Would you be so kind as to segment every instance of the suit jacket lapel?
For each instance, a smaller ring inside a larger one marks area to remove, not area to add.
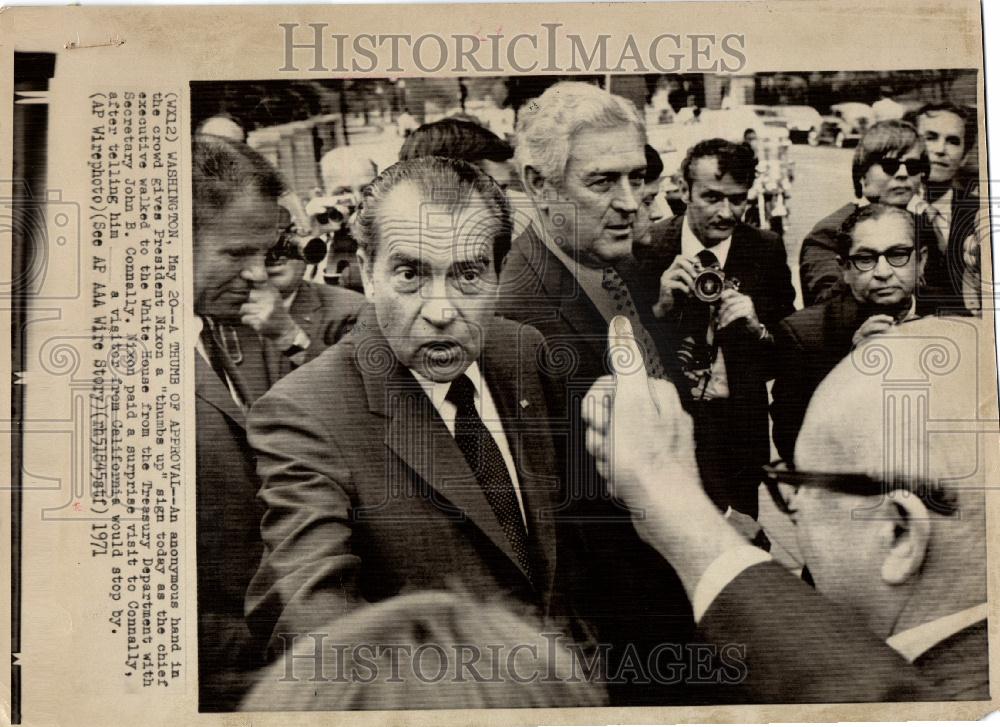
[[[594,356],[603,359],[606,340],[604,333],[606,323],[600,312],[587,294],[580,286],[572,271],[552,253],[531,227],[519,239],[520,252],[539,280],[541,287],[540,296],[558,302],[560,316],[577,335],[572,339],[575,344],[584,343],[592,349]],[[603,333],[595,338],[595,332]]]
[[[235,402],[226,383],[220,379],[208,362],[196,350],[195,358],[196,396],[210,404],[242,428],[245,428],[245,414]]]
[[[517,557],[494,512],[455,441],[421,386],[409,371],[399,363],[386,340],[379,330],[373,309],[368,308],[362,315],[355,330],[355,361],[363,381],[370,411],[387,418],[384,443],[401,462],[432,488],[431,496],[435,505],[446,515],[461,520],[467,517],[516,565]],[[386,488],[394,488],[403,472],[386,472]]]

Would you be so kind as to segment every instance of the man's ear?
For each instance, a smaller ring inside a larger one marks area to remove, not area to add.
[[[886,531],[888,553],[882,564],[881,575],[883,581],[891,585],[902,585],[920,571],[926,557],[930,539],[932,525],[927,507],[916,495],[908,491],[896,489],[886,494],[887,504],[892,512],[891,529]]]
[[[372,262],[368,257],[365,251],[360,246],[357,250],[356,255],[361,274],[363,287],[366,298],[370,301],[374,301],[374,290],[372,276]]]
[[[681,196],[682,200],[686,205],[690,205],[691,201],[690,192],[690,187],[685,179],[681,178],[678,183],[678,187],[681,192]]]
[[[535,202],[539,209],[543,210],[547,210],[548,206],[547,200],[546,179],[537,169],[530,165],[525,165],[524,170],[523,177],[527,192]]]
[[[917,262],[917,272],[918,280],[923,280],[924,270],[927,259],[927,247],[924,245],[919,245],[916,250]]]

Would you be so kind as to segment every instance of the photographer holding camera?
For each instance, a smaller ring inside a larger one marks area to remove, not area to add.
[[[750,147],[716,138],[703,141],[690,148],[681,168],[684,179],[686,212],[653,228],[651,246],[634,252],[643,270],[659,279],[649,281],[648,292],[659,290],[652,312],[665,323],[677,359],[668,367],[695,422],[696,454],[707,492],[721,510],[730,508],[756,518],[758,472],[769,456],[767,380],[771,378],[773,339],[769,330],[794,310],[794,291],[783,245],[777,235],[740,223],[755,176],[756,160]]]
[[[360,294],[322,283],[315,283],[304,279],[307,265],[318,264],[326,258],[327,244],[314,233],[316,229],[297,194],[289,191],[277,198],[278,205],[286,211],[291,221],[280,233],[276,242],[266,253],[264,264],[268,279],[255,283],[240,309],[240,325],[219,325],[219,334],[223,347],[245,381],[251,404],[291,370],[310,360],[351,330],[364,301]]]

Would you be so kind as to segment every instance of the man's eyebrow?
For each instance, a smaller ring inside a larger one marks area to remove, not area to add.
[[[399,265],[403,264],[410,265],[414,267],[419,267],[423,264],[421,260],[404,252],[393,251],[388,254],[389,263],[393,265]]]

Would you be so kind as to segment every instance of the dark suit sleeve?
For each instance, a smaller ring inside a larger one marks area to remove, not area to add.
[[[731,355],[733,361],[742,361],[749,366],[755,380],[765,382],[773,378],[776,372],[775,346],[773,337],[775,329],[782,320],[794,312],[795,293],[784,247],[779,238],[772,233],[762,232],[763,238],[761,242],[764,273],[763,283],[759,293],[751,294],[758,319],[772,336],[748,343],[743,352],[737,347]],[[730,344],[729,349],[733,351],[734,345]]]
[[[727,701],[801,703],[902,701],[939,698],[936,693],[901,656],[858,623],[856,616],[838,607],[775,563],[764,563],[745,570],[717,596],[698,625],[703,638],[718,647],[723,658]]]
[[[365,297],[351,290],[326,285],[328,295],[324,296],[324,309],[316,338],[320,341],[311,341],[309,361],[330,346],[338,342],[341,338],[352,330],[360,312],[366,302]],[[318,343],[318,350],[313,352]]]
[[[831,226],[825,225],[823,220],[804,238],[800,251],[799,271],[804,307],[828,300],[836,295],[840,288],[842,276],[836,245],[836,230]]]
[[[774,357],[777,371],[772,389],[772,397],[771,414],[773,422],[773,440],[780,457],[787,462],[793,462],[794,447],[811,394],[809,390],[804,384],[803,372],[806,368],[801,344],[798,340],[792,327],[783,321],[777,327],[774,334]]]
[[[260,527],[267,551],[247,593],[246,609],[249,619],[271,637],[270,649],[281,649],[281,633],[304,633],[322,627],[362,602],[355,581],[361,561],[351,550],[351,512],[350,475],[332,432],[326,431],[320,417],[306,405],[301,397],[292,397],[282,389],[270,391],[255,404],[249,420],[249,441],[258,454],[258,473],[263,483],[259,496],[266,510]]]

